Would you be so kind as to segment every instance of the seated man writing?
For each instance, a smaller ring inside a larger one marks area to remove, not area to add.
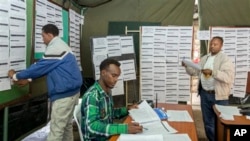
[[[120,134],[133,134],[142,132],[142,127],[138,123],[134,123],[122,124],[113,123],[113,118],[120,118],[124,116],[128,115],[128,109],[137,108],[137,105],[133,105],[127,108],[125,107],[115,109],[113,106],[113,101],[111,93],[111,90],[115,85],[121,73],[120,67],[120,63],[113,59],[106,59],[100,63],[100,76],[99,80],[94,83],[87,91],[83,96],[82,99],[81,111],[82,115],[82,121],[81,128],[83,133],[83,137],[85,141],[103,141],[108,140],[110,136]]]

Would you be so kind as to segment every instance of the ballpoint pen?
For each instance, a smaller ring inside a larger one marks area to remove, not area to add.
[[[146,128],[142,126],[142,127],[144,130],[148,130],[148,128]],[[130,122],[134,123],[138,123],[139,122],[133,121]],[[141,126],[140,123],[139,126]]]
[[[144,130],[148,130],[148,128],[143,127]]]

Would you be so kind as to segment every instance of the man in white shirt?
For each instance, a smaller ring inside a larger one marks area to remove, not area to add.
[[[195,69],[187,66],[183,63],[186,69],[186,72],[190,75],[198,75],[200,80],[200,86],[198,92],[200,96],[201,108],[203,116],[203,119],[206,135],[209,141],[215,141],[215,114],[213,110],[213,105],[216,104],[223,105],[227,105],[231,89],[232,84],[234,80],[235,71],[234,66],[231,59],[225,54],[220,51],[223,45],[223,38],[218,36],[212,38],[209,49],[210,53],[202,57],[199,63],[202,69],[201,72]]]

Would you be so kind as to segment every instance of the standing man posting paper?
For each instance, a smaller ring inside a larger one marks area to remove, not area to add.
[[[72,125],[73,111],[76,104],[80,95],[80,88],[82,84],[82,76],[77,63],[76,58],[68,45],[59,37],[59,30],[54,24],[48,24],[42,27],[42,37],[45,44],[47,45],[45,53],[42,59],[33,64],[27,69],[17,73],[13,70],[9,70],[8,76],[14,80],[16,84],[23,85],[28,83],[27,79],[30,78],[34,79],[47,75],[47,84],[49,97],[52,104],[51,118],[50,125],[50,132],[48,136],[47,141],[73,141],[73,129]]]
[[[198,75],[200,81],[198,93],[200,94],[200,99],[201,108],[203,116],[203,120],[205,128],[206,135],[209,141],[215,141],[215,114],[212,107],[214,104],[223,105],[227,105],[231,88],[234,78],[234,66],[230,58],[225,54],[220,51],[223,45],[223,38],[217,36],[212,38],[209,49],[210,53],[201,58],[199,64],[201,67],[201,71],[195,69],[191,67],[187,67],[183,61],[182,64],[186,68],[186,72],[190,75]]]
[[[128,124],[123,124],[113,123],[113,119],[122,117],[128,115],[128,109],[137,108],[136,104],[128,108],[125,107],[114,109],[113,105],[113,101],[111,93],[111,90],[115,85],[121,73],[120,67],[120,63],[113,59],[106,59],[101,62],[100,67],[100,76],[99,80],[94,83],[87,91],[82,98],[82,102],[81,111],[82,115],[81,128],[84,136],[83,137],[85,141],[104,141],[108,140],[110,136],[120,134],[127,134],[125,133],[133,134],[142,132],[143,127],[138,124],[133,122]]]

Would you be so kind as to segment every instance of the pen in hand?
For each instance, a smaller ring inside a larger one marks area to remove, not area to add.
[[[137,122],[135,121],[131,121],[131,123],[138,123],[139,125],[140,126],[141,126],[143,130],[148,130],[148,128],[144,127]]]
[[[148,130],[148,128],[143,127],[144,130]]]

